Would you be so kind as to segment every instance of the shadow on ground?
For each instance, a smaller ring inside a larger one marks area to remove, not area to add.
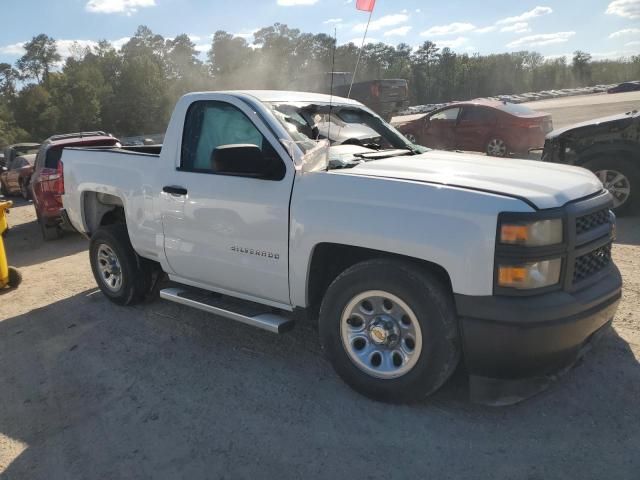
[[[26,449],[9,463],[0,479],[167,478],[427,478],[490,478],[632,478],[640,467],[638,452],[640,445],[640,368],[627,343],[612,330],[579,366],[562,379],[553,389],[517,407],[494,409],[468,404],[464,380],[459,373],[445,389],[426,403],[410,406],[392,406],[376,403],[354,393],[338,379],[319,351],[315,329],[304,323],[290,334],[277,336],[161,301],[133,308],[116,307],[95,291],[89,291],[32,312],[0,322],[0,434],[26,444]]]
[[[10,228],[4,239],[6,246],[9,263],[18,268],[29,266],[75,254],[88,248],[88,241],[75,232],[65,232],[61,239],[45,242],[42,237],[39,226],[36,220],[16,225],[11,224],[12,220],[11,212],[8,217]],[[14,206],[29,205],[22,199],[20,203],[14,201]]]

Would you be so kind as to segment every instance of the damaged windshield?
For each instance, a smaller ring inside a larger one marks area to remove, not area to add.
[[[319,141],[330,140],[329,165],[332,169],[351,166],[364,161],[403,155],[412,155],[425,152],[426,148],[412,144],[396,130],[377,116],[357,106],[349,105],[309,104],[308,103],[270,103],[269,106],[274,114],[300,148],[306,153],[316,147]]]

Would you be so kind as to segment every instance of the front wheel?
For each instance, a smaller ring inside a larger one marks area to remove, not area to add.
[[[488,141],[486,148],[487,155],[497,157],[505,157],[508,153],[508,149],[506,143],[503,139],[499,138],[493,138]]]
[[[151,289],[151,270],[143,259],[136,254],[129,240],[126,226],[119,224],[102,227],[92,236],[89,249],[91,265],[95,280],[103,294],[116,304],[123,305],[129,305],[141,302]]]
[[[453,374],[459,359],[459,353],[455,311],[450,292],[433,274],[406,262],[379,259],[363,262],[348,269],[333,282],[327,291],[320,310],[320,339],[324,350],[340,377],[358,392],[377,400],[403,403],[421,400],[438,389]]]
[[[627,160],[618,158],[607,159],[597,159],[586,162],[583,166],[593,172],[601,181],[605,189],[609,191],[613,198],[613,211],[620,216],[631,213],[637,210],[640,203],[640,188],[640,170]]]

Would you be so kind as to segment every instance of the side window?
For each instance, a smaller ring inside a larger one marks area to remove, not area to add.
[[[494,113],[490,109],[482,107],[465,107],[462,112],[460,120],[462,121],[483,123],[490,122],[495,118]]]
[[[53,169],[57,169],[61,158],[63,149],[61,148],[51,148],[46,152],[46,156],[44,164],[44,168]]]
[[[248,117],[236,107],[227,103],[215,101],[201,101],[192,103],[187,113],[182,141],[181,162],[181,170],[206,173],[217,173],[216,164],[213,160],[216,149],[220,147],[232,145],[252,145],[258,147],[262,152],[265,162],[269,163],[273,169],[281,171],[282,175],[274,175],[283,178],[285,171],[285,167],[281,159],[268,141]],[[238,165],[238,171],[243,172],[242,166]],[[239,157],[237,162],[242,162],[243,158]]]
[[[452,108],[440,112],[436,114],[431,117],[431,120],[456,120],[460,111],[460,108]]]

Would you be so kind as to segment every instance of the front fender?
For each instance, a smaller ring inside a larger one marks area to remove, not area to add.
[[[372,249],[427,261],[442,267],[449,275],[454,293],[470,295],[492,295],[493,288],[494,253],[498,214],[503,211],[528,212],[533,209],[520,200],[495,194],[425,183],[341,174],[337,172],[317,172],[299,175],[294,186],[291,211],[290,258],[291,297],[295,306],[307,306],[307,280],[314,248],[320,243],[331,243]]]

